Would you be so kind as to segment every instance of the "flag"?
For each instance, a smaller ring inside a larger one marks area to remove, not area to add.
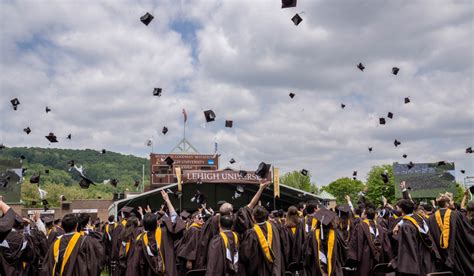
[[[181,169],[180,167],[176,167],[175,169],[175,173],[177,178],[178,190],[180,192],[182,192],[182,185],[181,180],[182,178],[181,173]]]
[[[183,107],[182,111],[184,118],[184,123],[188,122],[187,121],[187,114],[184,108]]]
[[[280,194],[279,179],[279,169],[277,168],[273,168],[273,177],[274,191],[274,195],[275,199],[276,197],[280,198]]]

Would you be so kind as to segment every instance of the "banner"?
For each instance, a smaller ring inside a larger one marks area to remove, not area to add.
[[[177,178],[178,190],[180,192],[182,192],[182,176],[181,169],[180,167],[176,167],[175,169],[175,173]]]
[[[224,170],[220,171],[202,171],[184,170],[182,176],[182,183],[220,183],[243,184],[259,184],[260,177],[255,174],[255,172],[247,171],[244,172],[242,171]],[[271,181],[271,173],[267,179]]]
[[[273,170],[273,176],[274,192],[274,196],[276,199],[276,197],[280,198],[280,194],[279,179],[279,169],[274,167]]]

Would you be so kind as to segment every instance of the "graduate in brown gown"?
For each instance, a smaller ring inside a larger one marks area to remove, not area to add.
[[[137,217],[133,216],[127,220],[126,225],[121,234],[119,241],[120,246],[119,249],[119,260],[114,274],[120,276],[124,276],[126,273],[128,261],[130,260],[131,252],[131,248],[133,248],[136,242],[137,234],[138,236],[137,229],[139,225],[139,221]]]
[[[281,252],[280,236],[277,227],[268,221],[268,212],[263,206],[257,206],[253,208],[252,217],[255,222],[254,226],[246,232],[242,240],[239,252],[239,257],[245,269],[245,275],[284,275],[284,263]]]
[[[191,270],[195,268],[195,264],[200,232],[203,224],[204,224],[204,219],[200,212],[196,212],[191,215],[192,222],[184,232],[183,238],[181,239],[177,248],[177,257],[181,264],[179,269],[180,275],[186,275],[187,271]]]
[[[318,209],[319,202],[313,200],[306,203],[305,214],[306,214],[303,219],[304,230],[305,234],[307,234],[311,232],[311,231],[315,229],[318,221],[317,220],[314,216],[315,213]]]
[[[298,209],[294,206],[290,206],[288,210],[286,215],[285,224],[282,228],[281,235],[282,256],[284,261],[285,271],[288,271],[290,264],[295,263],[302,263],[303,246],[305,239],[304,225],[303,220],[298,214]]]
[[[118,224],[114,220],[114,216],[112,215],[108,217],[108,220],[102,228],[102,243],[104,247],[104,259],[105,265],[110,276],[111,274],[111,266],[112,244],[112,239],[114,231]]]
[[[76,231],[78,226],[78,218],[73,214],[66,214],[62,220],[61,225],[66,233],[58,238],[49,249],[43,264],[41,275],[48,276],[54,275],[67,276],[76,275],[80,276],[89,275],[94,276],[99,275],[99,264],[98,259],[95,253],[94,247],[91,242],[92,238],[86,235],[82,235]]]
[[[183,231],[185,227],[184,221],[178,216],[166,192],[162,191],[161,193],[169,211],[169,214],[157,214],[149,213],[145,214],[143,221],[144,232],[137,237],[135,246],[133,246],[127,267],[126,275],[141,275],[145,276],[158,275],[165,275],[174,276],[179,274],[177,270],[173,236]]]
[[[346,254],[347,248],[343,236],[337,229],[335,222],[336,214],[328,209],[322,208],[315,213],[315,216],[318,220],[317,228],[310,232],[307,243],[305,244],[304,253],[304,261],[305,275],[311,276],[314,275],[327,275],[332,276],[344,274],[342,268],[346,261]]]
[[[366,207],[362,216],[363,221],[356,226],[348,253],[348,259],[353,260],[357,265],[357,269],[351,275],[358,275],[362,276],[367,275],[377,275],[372,272],[372,270],[376,264],[388,262],[393,258],[390,243],[386,229],[375,221],[375,209],[370,205]]]
[[[397,255],[390,263],[391,266],[395,268],[399,275],[426,275],[427,273],[436,272],[436,268],[435,265],[437,256],[439,256],[432,245],[432,240],[429,231],[428,225],[424,222],[422,218],[413,213],[414,211],[414,203],[408,199],[402,199],[397,204],[402,211],[402,219],[394,228],[394,237],[397,241]]]
[[[452,199],[444,194],[437,199],[437,203],[439,208],[435,213],[431,215],[428,221],[429,227],[435,244],[441,256],[441,264],[439,269],[443,271],[450,270],[456,275],[474,275],[474,260],[472,254],[474,250],[474,227],[468,222],[467,218],[458,211],[451,209],[452,205]]]
[[[58,237],[64,234],[65,233],[60,224],[61,220],[59,219],[55,220],[54,219],[51,229],[47,230],[47,239],[48,249],[50,245],[51,246],[56,239]],[[46,226],[48,224],[46,220],[45,222]]]
[[[233,224],[233,216],[229,215],[221,215],[219,218],[219,234],[213,237],[209,246],[207,267],[206,268],[206,276],[221,276],[243,275],[244,269],[239,261],[239,241],[238,234],[232,230]]]
[[[11,207],[5,203],[0,198],[0,211],[2,212],[2,216],[0,219],[0,243],[2,242],[11,230],[13,226],[15,219],[15,213]]]
[[[83,213],[78,216],[78,231],[81,235],[90,237],[89,241],[92,245],[95,251],[95,255],[97,263],[99,264],[99,268],[98,273],[100,273],[104,267],[105,253],[104,248],[102,244],[102,235],[100,232],[94,231],[92,226],[90,225],[91,219],[90,214]]]
[[[25,232],[30,236],[33,243],[34,252],[35,256],[30,263],[30,267],[28,273],[28,275],[34,276],[39,275],[42,264],[45,257],[47,253],[49,248],[45,234],[39,230],[35,222],[30,220]],[[38,218],[39,220],[39,213]]]
[[[113,275],[115,275],[115,268],[118,268],[119,260],[120,238],[123,229],[125,228],[127,220],[131,215],[134,208],[133,207],[125,206],[124,208],[123,206],[119,212],[120,214],[118,217],[118,222],[114,229],[114,230],[111,234],[112,238],[111,247],[110,261],[111,273]]]
[[[34,261],[35,254],[33,241],[32,241],[30,236],[24,233],[24,221],[22,217],[17,216],[11,231],[0,245],[0,274],[5,275],[14,276],[27,275],[30,268],[30,264]]]

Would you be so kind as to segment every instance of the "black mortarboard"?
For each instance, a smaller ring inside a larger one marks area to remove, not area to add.
[[[0,188],[6,188],[10,179],[10,176],[7,174],[3,173],[1,174],[0,175]]]
[[[442,166],[446,165],[446,162],[444,161],[439,161],[437,164],[437,166]]]
[[[140,183],[140,181],[139,180],[135,180],[134,185],[134,187],[138,187]]]
[[[298,26],[303,20],[299,15],[300,14],[295,14],[291,19],[291,21],[296,25],[294,26]]]
[[[400,144],[401,146],[401,142],[396,139],[395,138],[394,143],[395,147],[399,146]]]
[[[468,153],[473,153],[472,147],[468,147],[468,149],[467,147],[465,152]]]
[[[283,9],[284,8],[296,7],[297,3],[297,0],[282,0],[282,4],[281,8]]]
[[[408,169],[412,169],[414,166],[414,164],[411,160],[407,166]]]
[[[46,113],[48,113],[52,110],[48,107],[46,107],[45,110]]]
[[[40,181],[40,175],[34,175],[30,177],[30,183],[34,184],[38,184]]]
[[[357,66],[357,68],[361,70],[362,72],[365,68],[365,66],[361,63],[359,63]]]
[[[63,195],[61,195],[60,198],[61,201],[66,201],[67,200],[65,196]]]
[[[236,162],[234,158],[231,158],[229,161],[230,164],[234,164]]]
[[[55,133],[50,132],[52,133],[47,134],[49,135],[44,137],[47,137],[45,138],[49,140],[49,142],[54,143],[58,142],[57,137],[53,134]]]
[[[50,216],[46,216],[42,218],[42,219],[45,224],[49,224],[53,223],[53,218],[49,217]]]
[[[70,160],[68,163],[69,166],[70,164],[70,167],[74,167],[75,163],[75,161],[74,160]]]
[[[246,177],[247,173],[246,171],[242,170],[239,171],[239,176],[243,178]]]
[[[30,127],[26,127],[25,129],[24,127],[24,132],[29,135],[31,132],[31,131]]]
[[[372,152],[373,148],[372,147],[368,147],[369,152]]]
[[[149,23],[153,20],[154,16],[147,12],[146,14],[140,17],[140,21],[144,24],[148,26]]]
[[[26,157],[24,155],[20,155],[20,159],[25,160]]]
[[[132,212],[134,208],[129,206],[125,206],[123,207],[118,211],[125,214],[129,214],[132,213]]]
[[[190,217],[191,214],[185,210],[184,209],[181,213],[180,211],[180,216],[181,218],[186,220],[186,219]]]
[[[267,164],[263,162],[261,162],[258,167],[258,168],[255,173],[255,174],[261,178],[266,178],[268,176],[271,166],[270,164]]]
[[[32,201],[31,204],[33,206],[35,206],[37,204],[36,201]]]
[[[300,172],[302,175],[307,176],[308,174],[308,170],[304,169],[303,168]]]
[[[18,99],[16,98],[15,98],[10,101],[12,105],[14,110],[17,110],[18,106],[19,104],[20,106],[20,103]]]
[[[410,103],[410,101],[409,97],[406,97],[404,100],[405,105],[406,104]]]
[[[206,195],[202,193],[198,190],[197,190],[194,196],[190,199],[192,201],[190,202],[195,202],[199,204],[204,203],[204,202],[206,199],[207,198]]]
[[[357,171],[353,171],[353,176],[357,176]]]
[[[226,120],[225,125],[225,127],[232,128],[233,126],[233,121],[231,120]]]
[[[158,96],[159,98],[162,94],[162,88],[154,88],[153,92],[153,96]]]
[[[6,148],[4,144],[2,144],[4,143],[0,144],[0,150],[2,150]]]
[[[393,67],[392,70],[392,74],[397,75],[400,69],[397,67]]]
[[[388,112],[387,117],[391,119],[393,119],[393,113],[392,112]]]
[[[289,93],[289,97],[292,99],[295,97],[295,93]]]
[[[465,170],[461,170],[459,171],[463,174],[465,174]]]
[[[101,154],[106,154],[106,150],[104,149],[102,149],[101,152]]]
[[[162,134],[165,135],[167,134],[168,130],[168,129],[165,125],[162,130]]]
[[[49,169],[45,169],[45,173],[48,174],[49,174]]]
[[[172,166],[174,162],[174,160],[170,157],[168,155],[164,161],[168,166]]]
[[[384,171],[381,175],[383,181],[386,185],[389,181],[389,176],[387,171]]]
[[[343,109],[347,106],[345,104],[341,103],[341,108]]]
[[[47,200],[45,199],[43,199],[42,202],[43,207],[45,211],[49,210],[49,204]]]
[[[205,112],[204,110],[204,114],[206,121],[206,122],[210,122],[215,120],[216,116],[213,110],[206,110]]]
[[[24,174],[28,169],[29,168],[22,168],[22,174]]]
[[[118,180],[114,178],[114,179],[111,180],[110,183],[113,187],[117,187],[117,186],[119,182],[119,180]]]
[[[68,134],[67,139],[71,140],[72,138],[72,134]]]
[[[347,214],[351,212],[351,209],[349,205],[348,204],[344,204],[342,205],[338,205],[337,208],[336,208],[339,214],[340,217],[340,213],[342,213]]]
[[[403,154],[402,156],[403,158],[407,158],[408,155],[407,154]]]
[[[320,210],[316,211],[314,215],[318,221],[322,223],[323,225],[328,226],[331,222],[336,216],[337,215],[333,212],[325,208],[321,208]]]
[[[469,189],[472,195],[473,193],[474,195],[474,186],[471,186]]]
[[[95,185],[92,180],[88,179],[88,178],[81,175],[81,179],[79,183],[80,187],[83,189],[88,189],[91,184],[94,185]]]
[[[379,118],[379,124],[384,125],[386,122],[385,118],[381,117],[383,118]]]

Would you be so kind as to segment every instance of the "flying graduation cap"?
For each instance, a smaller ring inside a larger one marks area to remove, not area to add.
[[[111,180],[110,183],[112,186],[116,188],[119,182],[119,180],[114,178],[114,179]]]
[[[49,204],[47,200],[45,199],[42,200],[42,206],[43,204],[44,211],[48,211],[49,209]]]
[[[46,105],[45,112],[47,113],[51,112],[51,109],[47,106]]]
[[[195,194],[190,200],[192,202],[196,202],[198,204],[203,204],[206,199],[207,198],[205,194],[201,193],[198,189]]]
[[[210,122],[215,121],[216,116],[213,110],[206,110],[205,112],[204,110],[204,114],[206,121],[206,122]]]
[[[394,143],[395,147],[399,147],[397,146],[401,145],[401,142],[396,139],[395,138]]]
[[[292,99],[295,97],[295,93],[289,93],[289,97]]]
[[[67,163],[70,167],[74,167],[75,163],[75,161],[73,160],[71,160],[68,162]]]
[[[51,132],[47,135],[49,136],[45,136],[47,140],[51,143],[56,143],[58,142],[57,138],[54,134],[54,133]]]
[[[263,162],[261,162],[258,167],[258,168],[255,172],[256,175],[263,179],[267,177],[269,173],[271,166],[270,164],[267,164]]]
[[[244,192],[244,187],[240,185],[237,185],[236,189],[233,196],[232,195],[232,199],[234,199],[234,200],[240,197]]]
[[[174,160],[170,157],[168,155],[164,161],[168,166],[172,166],[174,162]]]
[[[148,26],[151,21],[153,20],[154,16],[147,12],[146,14],[140,17],[140,21],[147,26]]]
[[[341,103],[341,108],[343,109],[347,106],[345,104]]]
[[[104,149],[102,149],[101,152],[101,154],[106,154],[106,150]]]
[[[437,164],[437,166],[442,166],[446,165],[446,162],[444,161],[439,161]]]
[[[162,134],[165,135],[167,134],[168,130],[168,129],[165,125],[162,130]]]
[[[388,172],[386,169],[381,175],[383,181],[386,185],[389,181],[389,177]]]
[[[294,26],[298,26],[303,20],[299,14],[298,13],[294,15],[291,19],[291,21],[296,25]]]
[[[34,175],[30,177],[30,183],[34,184],[38,184],[40,181],[40,174],[36,175]]]
[[[379,124],[384,125],[386,124],[386,122],[385,118],[381,117],[380,119],[379,117]]]
[[[392,73],[393,75],[397,75],[400,69],[397,67],[393,67],[392,69]]]
[[[409,98],[410,97],[405,97],[404,99],[404,103],[407,104],[411,102]]]
[[[466,153],[467,154],[472,154],[473,152],[472,147],[468,147],[468,149],[467,147],[465,151]]]
[[[407,154],[403,154],[402,156],[403,158],[407,158],[408,155]]]
[[[27,127],[22,130],[28,135],[32,132],[31,131],[30,127]]]
[[[415,166],[413,162],[411,160],[408,165],[407,166],[407,167],[409,170],[413,168]]]
[[[79,183],[79,184],[82,189],[88,189],[91,184],[94,185],[96,185],[93,181],[86,177],[82,175],[80,175],[81,179]]]
[[[160,97],[162,93],[162,88],[154,88],[153,92],[153,96],[157,96]]]
[[[247,172],[243,170],[240,170],[239,172],[239,176],[242,178],[246,177],[247,176]]]
[[[364,71],[365,67],[362,63],[359,63],[357,66],[358,69],[362,71]]]
[[[387,117],[391,119],[393,119],[393,113],[392,112],[388,112]]]
[[[139,187],[140,181],[139,180],[135,180],[134,185],[134,187]]]
[[[16,111],[18,107],[19,104],[20,106],[20,103],[18,99],[16,98],[15,98],[10,101],[12,105],[14,110]]]
[[[68,134],[67,139],[70,140],[72,139],[72,134]]]
[[[231,120],[226,120],[225,125],[225,127],[232,128],[233,126],[233,121]]]
[[[373,148],[372,147],[368,147],[368,151],[371,152],[372,152]]]
[[[281,8],[284,9],[282,8],[287,8],[296,7],[297,3],[297,0],[282,0],[282,4]]]
[[[303,176],[307,176],[308,174],[308,170],[304,169],[303,168],[300,172]]]
[[[235,159],[233,158],[232,157],[229,161],[230,164],[232,164],[236,163]]]
[[[465,170],[461,170],[459,171],[463,174],[465,174]]]

